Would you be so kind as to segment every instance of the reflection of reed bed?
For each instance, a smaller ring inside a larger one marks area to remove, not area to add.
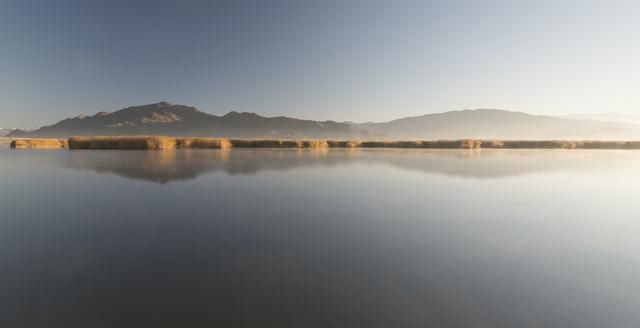
[[[15,139],[10,142],[10,147],[14,149],[42,149],[51,150],[66,149],[68,148],[68,144],[67,140],[63,139]]]
[[[302,140],[248,139],[200,138],[177,138],[158,136],[123,136],[121,137],[72,137],[67,140],[55,139],[20,139],[12,141],[11,147],[18,149],[118,149],[153,150],[182,149],[218,149],[241,148],[295,148],[299,149],[362,148],[437,149],[640,149],[640,141],[581,141],[559,140],[488,140],[474,139],[452,140],[398,141],[376,141]]]

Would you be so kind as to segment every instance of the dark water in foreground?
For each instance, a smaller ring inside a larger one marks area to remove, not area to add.
[[[640,151],[532,151],[333,150],[329,151],[259,150],[150,152],[124,151],[0,151],[0,327],[500,327],[638,327],[640,321]]]

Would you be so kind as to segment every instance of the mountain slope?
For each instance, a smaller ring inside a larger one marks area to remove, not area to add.
[[[589,113],[580,113],[576,114],[572,114],[561,116],[561,118],[571,119],[578,120],[589,120],[607,122],[629,123],[632,124],[640,124],[640,116],[636,115],[623,114],[617,113],[595,113],[597,114]]]
[[[9,134],[14,131],[16,130],[14,129],[4,128],[0,128],[0,137],[3,137]]]
[[[30,132],[14,131],[9,135],[13,137],[62,137],[92,135],[157,135],[180,136],[214,136],[218,137],[271,138],[364,138],[367,134],[344,123],[339,123],[331,121],[320,122],[282,117],[265,117],[252,113],[231,112],[223,116],[216,116],[201,111],[192,107],[161,102],[154,104],[130,107],[111,113],[101,112],[91,116],[80,116],[63,120],[53,125],[44,127]]]
[[[352,124],[356,128],[366,130],[376,135],[383,135],[391,139],[450,139],[473,138],[508,139],[635,139],[640,138],[640,125],[611,122],[567,119],[492,109],[469,110],[455,111],[399,119],[383,123],[374,123]]]

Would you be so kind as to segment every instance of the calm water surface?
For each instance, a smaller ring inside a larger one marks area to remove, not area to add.
[[[640,315],[640,151],[595,151],[333,150],[329,151],[263,150],[144,152],[128,151],[14,151],[2,149],[0,157],[0,327],[480,327],[639,327]]]

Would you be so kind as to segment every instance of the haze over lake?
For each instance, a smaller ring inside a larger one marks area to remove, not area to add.
[[[0,327],[426,327],[634,327],[640,320],[640,204],[636,199],[640,191],[640,151],[539,150],[294,150],[74,151],[13,151],[0,149],[0,231]]]

